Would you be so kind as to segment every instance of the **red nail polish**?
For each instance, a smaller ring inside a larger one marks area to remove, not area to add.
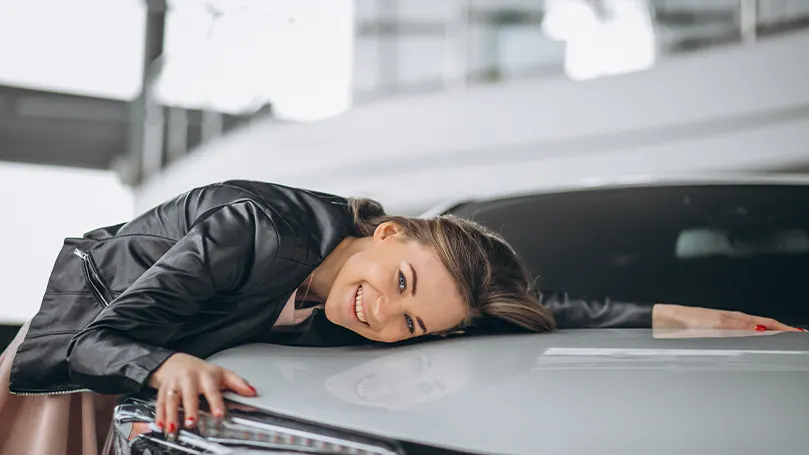
[[[157,421],[156,424],[160,430],[163,430],[163,422],[161,421]]]
[[[192,416],[190,416],[185,419],[190,422],[194,422],[195,420],[196,419]]]
[[[755,328],[756,331],[766,331],[767,329],[767,327],[763,325],[756,325]]]
[[[798,329],[803,332],[807,332],[807,329],[801,328]]]
[[[170,423],[172,424],[169,424],[168,431],[170,433],[174,433],[176,428],[175,424],[174,423]]]
[[[251,391],[255,394],[256,393],[256,389],[252,386],[250,386],[252,385],[248,386]]]

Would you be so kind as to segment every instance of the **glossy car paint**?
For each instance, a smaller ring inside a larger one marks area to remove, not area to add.
[[[394,347],[302,348],[256,344],[238,347],[213,356],[210,361],[233,370],[257,387],[259,397],[247,398],[229,394],[227,398],[274,413],[377,436],[476,453],[519,454],[678,454],[807,453],[809,442],[809,333],[612,330],[573,330],[546,334],[456,338]]]

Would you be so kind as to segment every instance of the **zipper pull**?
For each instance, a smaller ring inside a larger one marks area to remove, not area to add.
[[[87,254],[77,248],[75,249],[74,250],[74,254],[84,260],[87,258]]]

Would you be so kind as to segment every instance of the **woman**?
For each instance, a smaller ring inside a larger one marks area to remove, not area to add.
[[[161,205],[127,223],[95,230],[78,239],[67,239],[55,263],[39,312],[23,329],[0,361],[1,386],[13,394],[0,393],[0,421],[16,423],[0,430],[0,445],[5,451],[25,447],[32,452],[97,450],[112,402],[108,395],[136,392],[146,385],[158,390],[157,424],[170,433],[195,424],[200,394],[206,398],[214,416],[225,414],[221,390],[229,389],[246,396],[257,391],[233,373],[201,360],[228,347],[251,342],[322,346],[370,341],[395,342],[425,335],[440,335],[462,330],[490,330],[508,327],[535,332],[551,330],[555,325],[550,311],[538,302],[529,274],[510,247],[498,236],[473,223],[446,216],[425,220],[386,216],[378,204],[260,182],[231,181],[195,189]],[[594,302],[553,298],[548,301],[569,326],[693,325],[722,312],[669,306],[648,307],[612,302]],[[759,323],[783,329],[777,322],[735,314],[736,321],[748,329]],[[50,425],[46,439],[35,434]],[[179,421],[178,407],[184,408],[184,422]]]

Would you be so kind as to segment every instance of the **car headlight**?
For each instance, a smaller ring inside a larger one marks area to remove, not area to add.
[[[323,454],[380,455],[402,455],[401,449],[394,444],[338,430],[334,430],[271,415],[245,405],[229,403],[227,416],[219,421],[210,414],[200,408],[197,426],[193,430],[180,429],[176,436],[165,437],[155,423],[154,402],[135,398],[129,398],[116,407],[113,414],[114,448],[115,455],[164,455],[185,454],[189,455],[226,454],[300,453]]]

